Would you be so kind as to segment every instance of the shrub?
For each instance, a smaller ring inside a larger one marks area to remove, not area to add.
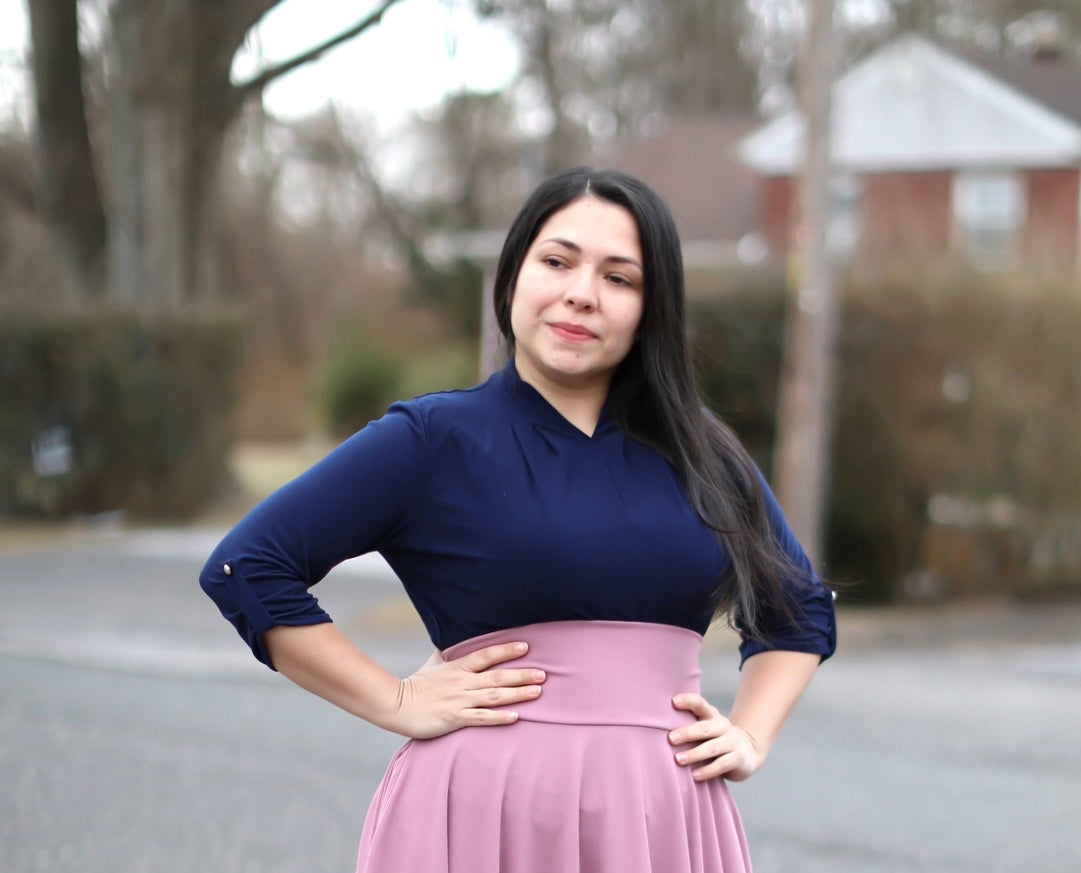
[[[471,386],[477,382],[477,353],[474,345],[462,342],[439,345],[422,354],[402,349],[392,354],[370,340],[362,329],[354,325],[348,325],[339,330],[324,365],[318,393],[321,418],[333,436],[340,438],[350,435],[383,414],[388,406],[396,400],[412,398],[427,393]]]
[[[413,356],[403,364],[397,385],[401,397],[407,399],[428,393],[471,386],[478,381],[478,356],[475,344],[458,343],[435,349],[424,355]]]
[[[735,430],[763,470],[768,473],[776,419],[776,404],[783,332],[784,287],[781,281],[753,283],[738,291],[730,291],[712,300],[694,302],[688,310],[695,366],[700,386],[710,406]]]
[[[229,421],[233,401],[239,332],[233,319],[217,315],[139,315],[123,311],[50,313],[9,310],[0,317],[0,513],[56,516],[120,509],[138,516],[175,518],[192,515],[222,486],[231,439]]]
[[[395,359],[377,347],[354,325],[346,325],[339,330],[331,345],[321,376],[318,394],[321,413],[326,426],[333,436],[340,438],[350,435],[371,421],[381,416],[389,404],[398,398],[399,364]]]
[[[891,276],[849,289],[841,348],[841,399],[835,460],[831,561],[856,572],[850,557],[866,553],[862,573],[885,594],[915,596],[984,593],[1028,594],[1046,590],[1081,590],[1081,557],[1071,543],[1081,538],[1081,359],[1081,297],[1074,286],[1007,277],[956,275],[915,280]]]
[[[829,575],[857,583],[856,597],[867,600],[992,593],[1033,594],[1081,590],[1081,343],[1081,298],[1075,285],[1040,283],[1017,277],[896,275],[850,283],[846,290],[839,344],[838,388],[826,568]],[[778,282],[755,285],[745,293],[727,292],[692,309],[696,364],[709,401],[734,426],[768,474],[783,325],[783,288]]]

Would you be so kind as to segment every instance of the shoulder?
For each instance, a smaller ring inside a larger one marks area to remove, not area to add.
[[[494,413],[505,406],[506,398],[496,377],[492,377],[481,383],[468,388],[435,392],[395,403],[388,410],[387,416],[401,416],[408,420],[429,439],[438,439],[463,429],[470,431],[493,421]]]

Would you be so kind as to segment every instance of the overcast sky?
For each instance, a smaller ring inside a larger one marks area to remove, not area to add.
[[[449,4],[442,0],[403,0],[386,14],[382,24],[325,56],[322,60],[293,72],[270,87],[264,96],[269,110],[284,117],[294,117],[318,110],[330,100],[371,114],[381,129],[389,129],[411,111],[435,104],[445,92],[465,86],[478,90],[492,90],[508,82],[518,62],[514,46],[496,23],[475,21],[463,4]],[[238,56],[234,76],[244,79],[263,64],[286,59],[359,21],[375,4],[369,1],[344,3],[339,0],[284,0],[259,24],[250,47]],[[14,114],[29,123],[24,69],[27,35],[25,0],[0,0],[0,125],[8,122]]]

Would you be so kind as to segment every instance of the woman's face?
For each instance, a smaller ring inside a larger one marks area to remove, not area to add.
[[[615,370],[631,349],[643,310],[643,263],[637,227],[631,214],[623,207],[585,195],[557,212],[544,224],[525,255],[513,293],[510,315],[517,367],[523,379],[534,384],[553,383],[566,387],[607,388]]]

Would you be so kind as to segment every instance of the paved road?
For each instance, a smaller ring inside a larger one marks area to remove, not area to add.
[[[0,873],[208,873],[340,873],[350,870],[367,801],[399,739],[364,725],[293,688],[254,662],[195,586],[194,576],[218,534],[197,530],[140,532],[17,543],[8,538],[0,552],[0,803]],[[911,871],[1052,873],[1081,871],[1081,605],[1005,609],[1000,606],[914,615],[846,615],[841,623],[846,650],[824,667],[763,772],[736,787],[758,873],[907,873]],[[406,672],[424,660],[429,649],[379,561],[362,561],[339,569],[317,589],[332,615],[393,670]],[[732,641],[720,635],[710,641],[704,663],[708,692],[722,705],[735,688]]]

